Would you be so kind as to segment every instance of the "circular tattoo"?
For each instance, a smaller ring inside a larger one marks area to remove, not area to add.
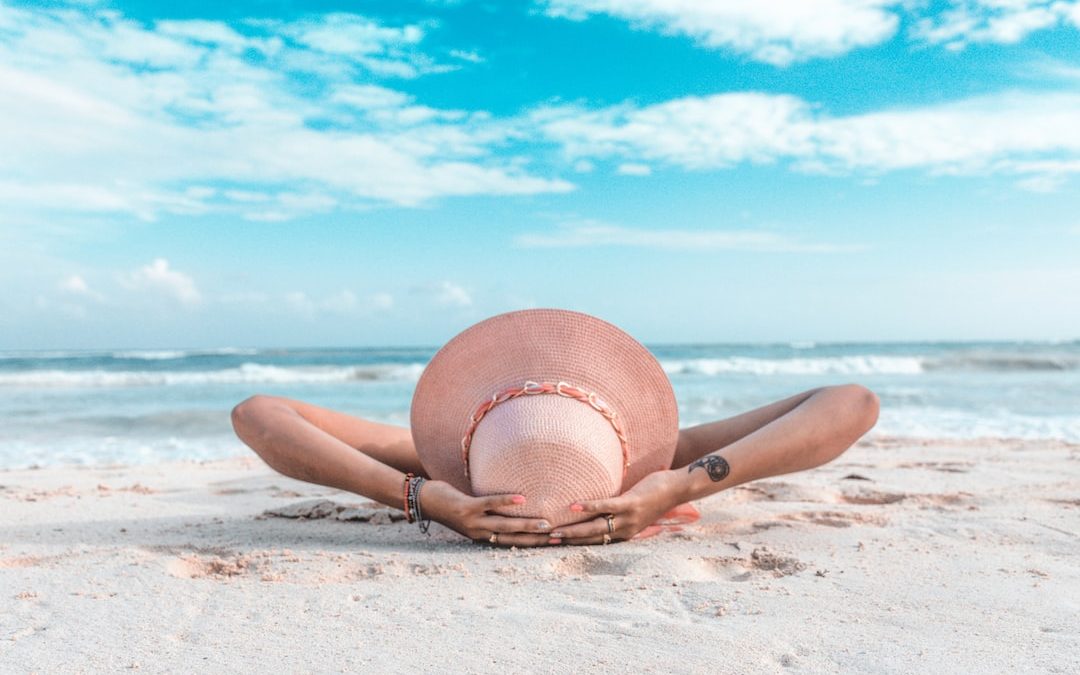
[[[699,467],[705,468],[711,480],[717,483],[727,477],[730,471],[730,465],[723,457],[716,455],[708,455],[697,460],[689,465],[688,469],[688,473]]]

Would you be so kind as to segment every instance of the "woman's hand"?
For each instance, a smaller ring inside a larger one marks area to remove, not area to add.
[[[488,512],[494,509],[506,506],[524,504],[525,496],[512,494],[481,497],[474,497],[463,493],[445,481],[429,480],[423,484],[420,493],[422,514],[477,542],[490,542],[491,533],[498,533],[496,544],[503,546],[535,546],[552,543],[548,533],[550,526],[546,520],[508,517]]]
[[[572,511],[601,514],[598,518],[557,528],[550,536],[554,539],[561,539],[563,544],[600,544],[604,542],[604,535],[609,533],[607,514],[614,514],[614,532],[610,533],[611,541],[627,540],[656,521],[660,517],[682,501],[679,491],[681,484],[676,471],[662,470],[647,475],[629,490],[618,496],[607,499],[577,502],[569,506]]]

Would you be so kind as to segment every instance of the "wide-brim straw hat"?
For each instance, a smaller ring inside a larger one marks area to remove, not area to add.
[[[445,481],[468,495],[524,494],[527,503],[498,510],[501,514],[548,519],[553,528],[588,517],[568,509],[573,501],[606,498],[620,494],[651,472],[670,468],[678,439],[678,410],[671,383],[657,359],[643,345],[615,325],[585,313],[561,309],[543,308],[513,311],[493,316],[469,327],[447,342],[426,366],[416,386],[410,410],[411,435],[421,463],[429,478]]]

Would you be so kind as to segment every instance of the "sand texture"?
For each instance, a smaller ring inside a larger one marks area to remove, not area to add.
[[[255,457],[126,467],[52,468],[0,472],[0,659],[1,672],[475,672],[479,673],[1080,672],[1080,446],[1051,442],[993,440],[920,442],[880,440],[861,443],[829,466],[731,489],[696,503],[703,518],[680,531],[613,546],[499,549],[470,542],[436,524],[427,537],[397,512],[354,495],[281,477]]]

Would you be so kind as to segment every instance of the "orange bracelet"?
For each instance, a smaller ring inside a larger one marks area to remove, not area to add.
[[[409,505],[409,495],[411,479],[415,476],[411,471],[405,475],[403,489],[403,495],[404,507],[407,523],[413,523],[415,519],[412,514]]]

